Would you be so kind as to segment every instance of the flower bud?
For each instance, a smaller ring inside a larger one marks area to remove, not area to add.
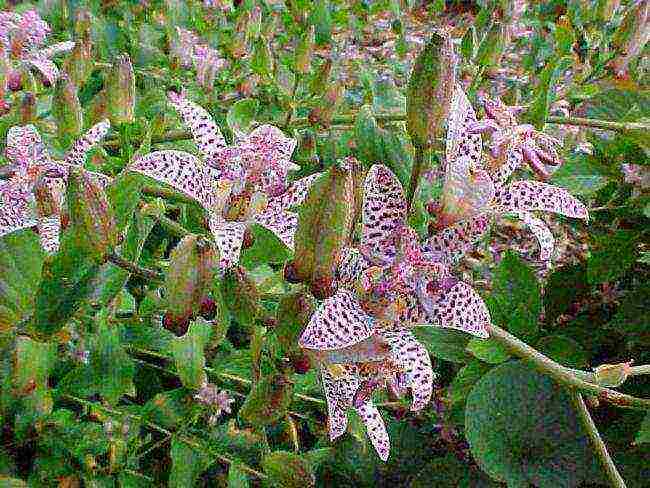
[[[164,290],[167,312],[166,318],[170,321],[183,322],[200,310],[203,299],[211,286],[218,260],[214,248],[198,236],[191,234],[183,238],[172,252],[170,256],[169,267],[165,277]]]
[[[308,32],[304,34],[296,41],[294,67],[296,73],[307,74],[311,71],[311,66],[313,51],[315,40],[315,33],[314,26],[311,26]]]
[[[24,94],[21,104],[20,111],[20,120],[23,125],[28,124],[36,119],[36,99],[33,93],[28,92]]]
[[[93,55],[93,46],[91,34],[91,15],[89,11],[85,9],[80,9],[77,14],[74,27],[75,35],[75,45],[70,55],[64,64],[66,72],[69,74],[70,80],[75,86],[80,87],[85,83],[92,72],[94,66]]]
[[[76,230],[79,241],[89,249],[99,261],[103,260],[106,254],[112,252],[118,242],[118,235],[115,220],[114,212],[104,191],[83,169],[74,167],[70,171],[66,199],[69,206],[71,224]]]
[[[56,83],[52,104],[52,113],[57,124],[58,136],[68,142],[78,136],[83,127],[83,115],[82,108],[77,93],[77,88],[67,75],[64,72],[58,79]]]
[[[604,364],[594,368],[594,374],[596,383],[605,387],[617,387],[621,385],[626,381],[630,374],[632,361],[615,364]]]
[[[16,92],[21,90],[23,86],[23,76],[21,70],[11,69],[7,76],[7,87],[12,91]]]
[[[105,98],[107,111],[107,115],[112,124],[130,123],[134,121],[135,101],[135,78],[132,64],[128,54],[124,54],[118,57],[107,77],[105,85]]]

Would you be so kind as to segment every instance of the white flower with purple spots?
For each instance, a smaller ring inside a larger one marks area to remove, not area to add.
[[[287,247],[293,250],[298,216],[291,208],[303,202],[311,185],[320,174],[316,174],[288,184],[288,172],[300,168],[290,160],[296,144],[295,140],[284,135],[280,129],[269,125],[262,125],[248,134],[240,134],[235,145],[227,146],[223,135],[206,110],[176,93],[169,93],[169,99],[191,131],[201,157],[183,151],[169,150],[152,152],[134,161],[130,169],[169,185],[197,201],[206,210],[210,229],[220,252],[222,268],[231,267],[238,262],[245,231],[251,225],[258,224],[273,232]]]
[[[0,184],[0,236],[22,229],[37,226],[42,246],[49,254],[58,251],[61,222],[61,214],[65,193],[65,183],[71,167],[83,166],[88,152],[100,142],[110,128],[109,120],[104,120],[91,128],[79,139],[73,145],[62,162],[52,160],[46,147],[34,125],[16,126],[9,129],[5,154],[9,162],[10,178]],[[106,187],[110,182],[110,178],[99,173],[88,172],[99,186]]]
[[[345,432],[347,425],[347,411],[354,408],[363,420],[369,437],[381,459],[386,460],[389,455],[390,444],[384,423],[372,399],[372,392],[379,388],[389,388],[396,396],[403,396],[409,389],[412,394],[411,410],[418,411],[427,405],[432,394],[434,377],[428,352],[413,336],[410,329],[415,326],[433,326],[453,328],[484,338],[488,335],[485,327],[490,323],[489,312],[479,295],[468,285],[451,275],[445,253],[427,252],[420,245],[418,237],[406,224],[407,206],[401,184],[390,170],[382,165],[374,165],[365,179],[360,248],[346,250],[337,269],[338,291],[318,308],[300,337],[299,344],[313,355],[321,367],[322,380],[328,406],[330,439],[334,440]]]
[[[74,47],[74,42],[70,41],[62,42],[46,46],[46,39],[51,30],[47,23],[41,19],[36,10],[30,10],[20,14],[6,11],[0,12],[0,56],[5,56],[6,60],[37,69],[43,76],[44,80],[50,85],[54,83],[59,75],[59,70],[51,59],[58,54],[69,51]],[[7,82],[11,88],[16,89],[20,86],[20,75],[19,70],[11,70],[7,77]]]
[[[493,115],[487,122],[477,123],[475,113],[462,89],[458,87],[454,94],[448,127],[446,154],[446,171],[441,201],[438,209],[437,234],[431,237],[425,247],[429,251],[443,252],[453,259],[467,251],[487,230],[490,217],[505,214],[514,214],[526,223],[539,242],[541,260],[547,261],[551,258],[554,247],[554,239],[547,225],[533,213],[539,211],[556,213],[573,218],[588,219],[587,208],[565,189],[541,182],[528,180],[507,182],[512,173],[526,161],[538,172],[542,173],[541,159],[553,164],[558,164],[553,138],[514,124],[514,117],[508,108],[491,102],[489,113]],[[496,168],[486,168],[482,152],[481,125],[491,127],[497,136],[498,155]]]

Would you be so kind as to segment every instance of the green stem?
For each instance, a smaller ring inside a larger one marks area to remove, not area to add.
[[[648,365],[644,365],[634,366],[630,368],[630,376],[650,374],[650,364]]]
[[[129,261],[114,253],[107,254],[107,260],[116,266],[117,266],[130,272],[131,273],[149,280],[158,280],[162,279],[162,275],[157,272],[137,265]]]
[[[650,125],[645,123],[623,122],[618,122],[595,119],[578,117],[570,117],[548,116],[546,122],[548,123],[562,125],[568,125],[588,127],[619,132],[624,132],[636,130],[645,131],[650,131]]]
[[[142,187],[142,194],[149,196],[162,198],[168,200],[178,203],[189,204],[196,204],[196,202],[190,198],[176,191],[170,189],[159,187],[147,186]]]
[[[415,149],[414,160],[411,173],[407,197],[407,212],[410,213],[413,201],[422,171],[426,163],[427,152],[424,148],[416,146]]]
[[[153,218],[164,227],[173,234],[181,238],[187,235],[191,234],[191,232],[183,227],[182,225],[175,221],[163,215],[154,215]]]
[[[582,396],[578,391],[571,391],[570,394],[579,418],[587,433],[594,449],[602,464],[613,487],[618,488],[626,488],[626,483],[618,471],[609,453],[589,412]]]
[[[650,410],[650,400],[635,397],[612,390],[587,381],[568,368],[564,367],[536,350],[506,331],[495,325],[491,324],[486,326],[491,338],[505,346],[512,354],[526,360],[541,372],[550,376],[557,382],[571,389],[595,396],[602,400],[624,408],[630,408],[644,410]]]
[[[141,416],[112,409],[97,403],[93,402],[67,394],[62,394],[63,398],[90,409],[94,408],[108,415],[120,418],[129,418],[159,433],[170,437],[175,436],[173,432],[152,422],[146,420]],[[179,435],[175,437],[181,442],[191,447],[200,451],[205,451],[207,446],[201,445],[186,437]],[[262,480],[267,479],[266,475],[238,461],[240,469]],[[229,465],[233,464],[234,460],[221,454],[214,452],[209,453],[220,461]]]

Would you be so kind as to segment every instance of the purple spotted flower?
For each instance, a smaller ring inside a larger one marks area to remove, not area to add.
[[[201,157],[186,152],[174,150],[156,151],[141,157],[132,164],[130,169],[172,186],[198,202],[206,210],[210,229],[220,252],[222,268],[231,267],[238,262],[245,231],[251,224],[259,224],[274,233],[288,248],[293,249],[298,216],[291,208],[303,202],[310,186],[319,175],[313,175],[288,184],[288,172],[300,168],[290,160],[296,144],[295,140],[284,135],[278,128],[264,124],[248,134],[240,134],[235,145],[227,146],[221,132],[206,110],[172,91],[168,98],[191,131]]]
[[[20,85],[20,75],[21,65],[38,70],[42,74],[45,81],[51,85],[58,79],[59,71],[51,59],[58,54],[69,51],[74,47],[74,42],[69,41],[57,43],[47,46],[46,41],[50,28],[46,22],[42,20],[36,10],[30,10],[20,14],[6,11],[0,12],[0,56],[5,56],[5,62],[8,62],[8,82],[11,89],[18,89]]]
[[[225,413],[230,414],[231,412],[231,405],[235,400],[231,398],[227,391],[223,390],[219,391],[216,385],[206,382],[198,389],[198,390],[194,397],[196,400],[210,408],[211,414],[208,421],[212,424],[216,423],[217,419]]]
[[[227,62],[218,51],[208,45],[197,35],[191,31],[177,27],[176,34],[171,42],[170,51],[173,58],[177,60],[182,67],[186,69],[193,67],[196,69],[197,77],[197,83],[209,92],[212,89],[217,71],[225,67]]]
[[[0,236],[22,229],[37,226],[43,249],[50,253],[58,251],[61,222],[61,210],[65,194],[65,186],[70,167],[83,166],[88,152],[100,142],[110,128],[109,122],[104,120],[91,128],[73,144],[63,161],[53,161],[37,130],[33,125],[15,126],[9,129],[5,154],[10,163],[11,177],[0,184]],[[107,176],[97,173],[89,172],[97,184],[104,187],[111,181]],[[37,210],[37,199],[42,203],[47,200],[47,212]]]
[[[446,172],[441,201],[438,210],[437,234],[431,237],[425,247],[430,251],[444,252],[456,256],[464,252],[486,232],[491,215],[514,214],[524,221],[537,238],[541,249],[540,256],[543,261],[550,260],[554,246],[554,238],[545,223],[532,212],[539,211],[552,212],[574,218],[588,219],[587,208],[566,190],[543,182],[525,180],[508,182],[509,177],[526,160],[535,167],[527,153],[534,150],[538,157],[545,151],[549,151],[543,159],[556,159],[557,153],[552,151],[550,139],[538,132],[536,136],[524,135],[512,128],[512,120],[501,129],[499,152],[503,156],[496,168],[487,168],[483,159],[481,138],[477,126],[475,113],[462,89],[458,87],[454,94],[448,127],[446,154]],[[508,112],[498,112],[500,117],[513,116]]]
[[[389,457],[390,443],[383,420],[372,400],[372,392],[379,388],[388,388],[394,395],[403,396],[409,389],[412,394],[411,410],[418,411],[427,405],[431,397],[434,377],[429,354],[409,330],[415,326],[433,326],[455,328],[483,338],[488,336],[485,326],[490,323],[489,311],[474,289],[452,276],[445,254],[425,250],[414,231],[406,225],[407,207],[402,186],[392,172],[384,165],[374,165],[365,179],[360,247],[345,250],[337,270],[338,291],[318,308],[300,337],[299,344],[313,355],[321,367],[322,380],[328,406],[330,439],[334,440],[345,432],[347,425],[347,410],[354,408],[363,420],[370,440],[383,461]]]

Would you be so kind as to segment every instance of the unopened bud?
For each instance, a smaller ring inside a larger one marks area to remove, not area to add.
[[[23,85],[23,76],[21,70],[12,69],[14,70],[10,70],[7,76],[7,85],[10,90],[15,92],[21,90]]]
[[[108,113],[107,115],[113,124],[129,123],[134,121],[135,103],[135,78],[132,64],[128,54],[123,54],[117,58],[106,80],[105,93]]]
[[[253,72],[264,78],[270,77],[273,72],[273,68],[274,62],[272,53],[271,53],[268,41],[260,37],[255,43],[251,60],[251,68]]]
[[[34,121],[36,118],[36,99],[33,93],[29,92],[24,94],[21,104],[20,111],[20,115],[21,123],[24,125]]]
[[[52,113],[57,124],[58,133],[59,137],[69,141],[79,135],[83,127],[83,111],[77,93],[77,88],[71,81],[68,76],[64,73],[57,80],[54,92],[52,107]]]
[[[295,56],[294,67],[296,72],[302,74],[306,74],[310,72],[314,45],[315,41],[315,33],[314,26],[311,26],[309,31],[301,36],[297,41],[295,49]]]
[[[604,364],[594,368],[594,374],[596,383],[605,387],[617,387],[623,384],[629,376],[631,372],[632,361],[615,364]]]
[[[110,204],[105,193],[99,185],[91,178],[87,172],[79,168],[71,168],[68,180],[67,199],[70,209],[70,218],[72,223],[77,229],[78,237],[99,260],[103,260],[106,254],[112,252],[117,244],[117,231],[113,209]]]

